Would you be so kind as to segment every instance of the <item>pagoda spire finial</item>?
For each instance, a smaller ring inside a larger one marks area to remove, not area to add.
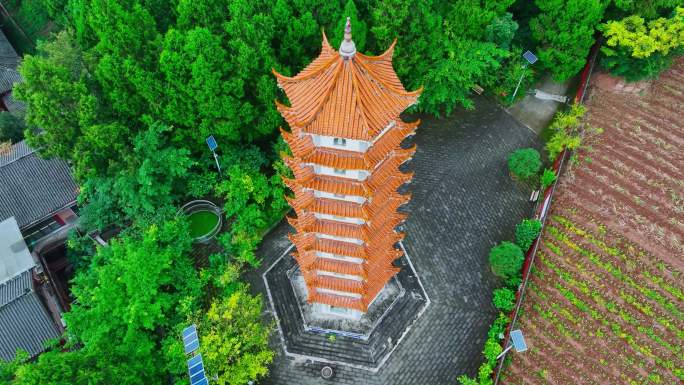
[[[344,33],[344,38],[340,46],[339,52],[342,57],[346,60],[351,58],[355,55],[356,51],[355,45],[352,39],[351,24],[350,17],[347,17]]]

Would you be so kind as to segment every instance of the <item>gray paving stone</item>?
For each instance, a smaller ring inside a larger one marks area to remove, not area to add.
[[[484,98],[477,98],[475,111],[457,110],[451,118],[440,120],[424,116],[414,140],[418,146],[416,154],[408,167],[416,172],[409,189],[414,196],[406,209],[410,214],[405,227],[407,234],[404,244],[432,302],[426,311],[378,373],[339,366],[334,379],[327,381],[319,377],[321,365],[294,361],[285,357],[276,332],[270,341],[277,353],[269,377],[259,383],[278,385],[348,384],[359,385],[430,385],[455,384],[457,376],[464,373],[474,375],[483,359],[481,352],[487,331],[496,314],[491,302],[491,293],[498,283],[487,267],[487,254],[491,246],[502,240],[512,239],[515,224],[531,213],[532,207],[527,201],[530,192],[515,184],[508,176],[506,160],[509,153],[520,147],[540,147],[538,140],[533,132],[515,120],[493,102]],[[261,275],[287,246],[286,234],[289,226],[283,222],[267,235],[257,253],[263,260],[261,267],[247,274],[254,292],[266,293]]]

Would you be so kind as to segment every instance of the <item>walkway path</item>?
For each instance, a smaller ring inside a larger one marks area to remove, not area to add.
[[[487,265],[487,252],[493,244],[513,237],[514,225],[531,212],[532,207],[527,201],[530,192],[514,184],[508,176],[506,164],[507,155],[519,147],[539,146],[535,134],[517,121],[493,102],[483,98],[477,98],[475,111],[458,111],[448,119],[424,118],[415,138],[418,147],[410,168],[416,171],[410,188],[414,197],[408,206],[409,216],[406,226],[405,246],[432,302],[426,311],[379,372],[375,374],[362,370],[338,367],[333,381],[325,381],[318,376],[320,365],[296,362],[285,357],[276,332],[272,341],[277,354],[269,377],[261,383],[279,385],[338,384],[436,385],[457,383],[455,378],[462,373],[475,374],[483,359],[481,353],[487,331],[496,314],[491,302],[491,291],[497,284]],[[284,221],[266,237],[258,252],[263,261],[261,268],[249,275],[254,291],[265,293],[261,274],[289,246],[285,236],[290,227]]]
[[[531,89],[532,94],[528,94],[521,100],[517,102],[508,108],[509,113],[516,119],[531,129],[538,133],[548,126],[556,112],[562,103],[552,100],[543,100],[534,96],[534,89]],[[559,83],[552,80],[551,76],[547,74],[534,88],[553,95],[566,95],[570,82]]]

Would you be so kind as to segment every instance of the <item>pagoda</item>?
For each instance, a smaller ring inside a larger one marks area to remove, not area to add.
[[[323,33],[322,50],[318,57],[296,76],[288,77],[273,71],[290,102],[289,107],[276,101],[277,108],[290,127],[290,132],[280,130],[293,155],[283,158],[295,177],[283,179],[295,196],[287,200],[296,213],[296,218],[287,217],[296,233],[288,235],[297,250],[292,254],[299,267],[307,287],[307,301],[322,306],[324,311],[335,314],[356,313],[363,314],[388,282],[400,270],[392,262],[403,255],[397,244],[405,236],[395,228],[406,219],[406,214],[398,212],[398,208],[409,201],[410,196],[400,194],[396,189],[411,180],[413,174],[400,172],[400,166],[412,158],[416,147],[404,149],[400,146],[404,139],[413,134],[419,122],[407,123],[400,119],[399,114],[417,101],[422,89],[407,93],[392,67],[392,55],[396,40],[381,56],[367,56],[357,52],[352,38],[350,21],[348,17],[339,51],[332,49]]]

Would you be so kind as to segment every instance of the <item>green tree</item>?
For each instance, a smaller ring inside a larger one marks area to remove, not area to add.
[[[530,25],[534,38],[539,44],[539,56],[541,64],[552,73],[555,80],[566,81],[578,73],[585,64],[586,58],[594,41],[595,28],[601,20],[606,6],[606,0],[535,0],[535,4],[539,7],[541,13],[530,21]]]
[[[656,18],[664,12],[671,10],[682,3],[678,0],[614,0],[613,2],[617,8],[629,14],[636,14],[648,19]]]
[[[82,54],[70,31],[61,31],[52,41],[40,43],[37,49],[37,55],[27,55],[23,60],[19,70],[25,81],[16,85],[13,92],[17,98],[26,102],[28,106],[26,120],[29,125],[43,128],[41,133],[29,131],[27,138],[32,147],[41,148],[43,153],[49,156],[57,156],[67,159],[72,159],[72,150],[82,136],[81,125],[84,120],[88,121],[94,112],[95,102],[86,85],[87,73],[83,63]]]
[[[525,148],[523,149],[519,149],[510,154],[508,158],[508,164],[509,172],[515,177],[524,182],[528,182],[537,176],[542,164],[539,152],[533,148]]]
[[[92,177],[86,181],[79,196],[79,202],[87,204],[82,213],[84,224],[88,227],[93,226],[101,229],[108,224],[153,217],[160,211],[173,211],[172,205],[183,192],[186,185],[187,172],[194,162],[190,159],[188,150],[170,145],[167,137],[172,128],[156,123],[150,123],[149,128],[135,136],[133,143],[133,150],[126,160],[127,168],[110,177]]]
[[[496,17],[490,22],[485,29],[485,37],[487,41],[494,43],[500,48],[505,50],[509,50],[512,41],[518,28],[518,23],[513,20],[513,15],[507,12],[500,16]]]
[[[495,275],[501,278],[508,279],[521,275],[521,268],[524,260],[524,256],[523,252],[518,245],[507,241],[504,241],[491,249],[489,255],[489,262],[492,270]]]
[[[274,352],[269,349],[268,344],[269,329],[260,322],[263,304],[261,297],[251,297],[244,286],[230,295],[214,301],[198,325],[203,358],[208,372],[218,376],[216,383],[220,385],[241,385],[265,376],[268,372],[268,365],[274,357]]]
[[[267,15],[267,8],[264,2],[215,0],[209,3],[193,1],[180,1],[178,8],[179,23],[166,34],[160,58],[160,69],[166,80],[163,107],[163,116],[175,125],[184,126],[183,130],[176,130],[178,140],[188,139],[197,147],[204,146],[204,139],[213,133],[219,141],[246,142],[272,134],[281,120],[274,106],[277,87],[270,70],[276,66],[274,50],[270,45],[274,35],[274,27],[271,17]]]
[[[500,63],[507,55],[507,51],[497,47],[495,43],[484,41],[485,28],[494,18],[503,14],[511,1],[502,2],[486,1],[444,2],[427,0],[411,3],[397,0],[378,2],[373,8],[373,26],[371,30],[378,44],[386,48],[396,36],[399,42],[395,50],[395,68],[407,89],[415,89],[423,85],[425,89],[418,105],[418,109],[437,115],[450,113],[457,103],[472,109],[473,105],[469,97],[470,90],[474,84],[486,78],[500,67]]]
[[[250,147],[231,152],[232,156],[225,156],[222,162],[228,166],[226,178],[218,183],[215,190],[217,194],[225,199],[224,209],[227,219],[232,222],[229,232],[220,237],[221,242],[225,248],[240,261],[255,265],[259,264],[254,253],[261,238],[263,230],[281,217],[287,205],[284,196],[284,187],[278,174],[268,177],[259,171],[268,162],[256,148]]]
[[[654,78],[671,65],[672,57],[682,53],[682,47],[684,43],[684,7],[678,7],[671,18],[658,18],[647,23],[642,17],[635,15],[629,16],[621,20],[610,21],[600,27],[606,39],[606,45],[600,49],[605,56],[600,63],[615,75],[624,77],[627,81],[634,81],[649,78]]]
[[[523,251],[527,251],[530,247],[534,241],[539,235],[541,231],[542,223],[537,219],[523,219],[520,223],[516,225],[515,232],[515,237],[516,243]]]
[[[12,114],[8,112],[0,112],[0,142],[8,141],[12,143],[16,143],[22,140],[24,136],[24,131],[26,127],[25,123],[23,119]]]
[[[116,383],[125,384],[156,383],[165,382],[165,356],[157,353],[160,341],[166,338],[178,340],[180,334],[170,333],[180,323],[184,323],[197,309],[197,300],[202,292],[199,279],[188,255],[191,243],[187,227],[183,222],[175,220],[132,228],[121,238],[111,242],[110,247],[100,247],[89,268],[79,273],[73,281],[72,292],[76,299],[70,311],[64,315],[70,335],[83,345],[82,350],[84,354],[92,354],[99,360],[111,361],[112,365],[127,371],[127,375],[117,379]]]

